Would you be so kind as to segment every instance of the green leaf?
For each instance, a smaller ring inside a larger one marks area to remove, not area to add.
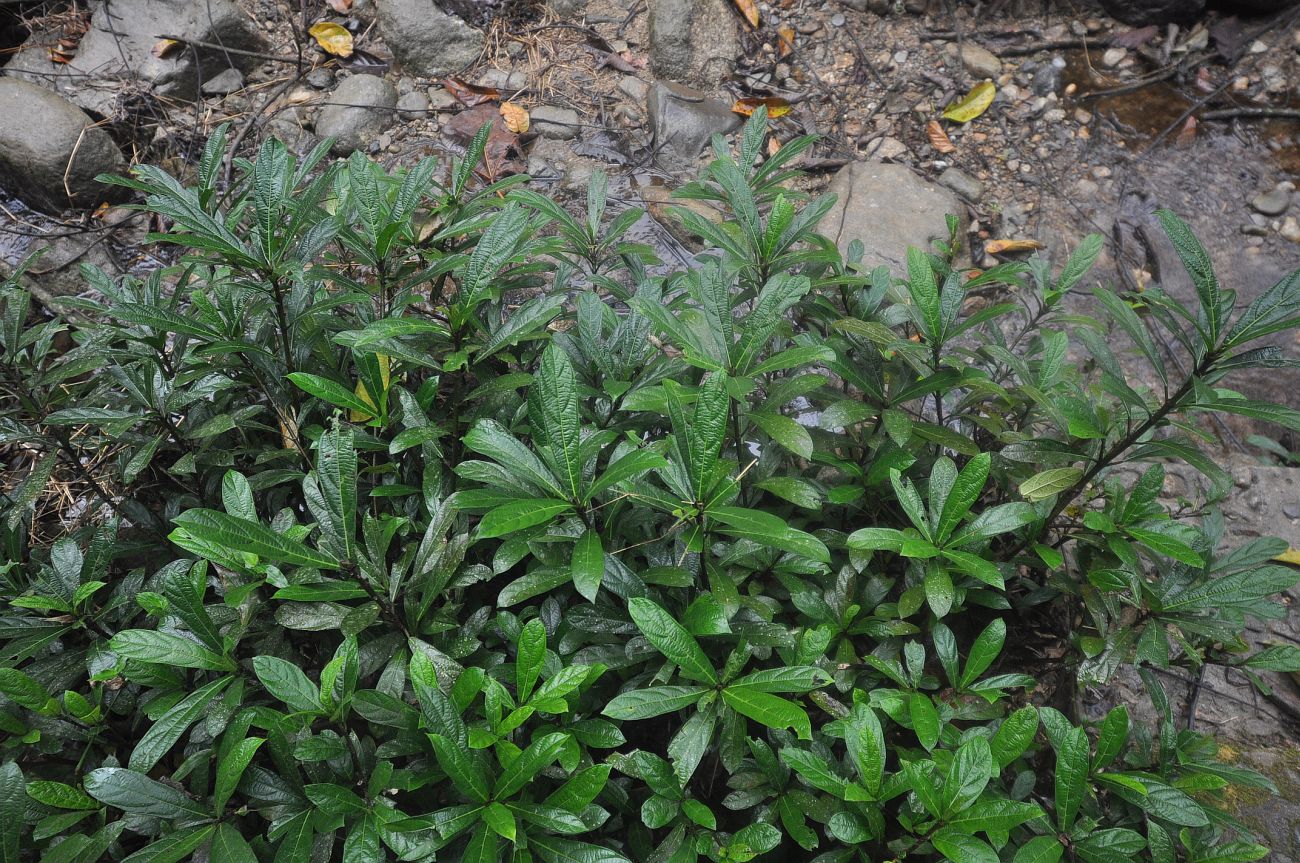
[[[169,537],[180,546],[186,547],[184,540],[188,537],[234,551],[252,554],[268,560],[301,566],[336,570],[340,563],[333,557],[290,539],[256,522],[208,509],[192,509],[174,519],[180,528]]]
[[[14,761],[7,761],[0,769],[0,819],[0,863],[19,863],[20,846],[23,835],[26,809],[25,792],[25,779],[21,769]]]
[[[617,720],[637,720],[646,719],[683,709],[694,704],[709,690],[701,686],[658,686],[646,689],[634,690],[623,693],[610,700],[602,710],[602,714]]]
[[[1205,562],[1203,558],[1191,548],[1179,540],[1166,534],[1134,527],[1126,527],[1125,532],[1135,539],[1158,553],[1192,566],[1203,566]]]
[[[791,527],[782,519],[770,513],[751,509],[721,506],[709,508],[705,514],[722,525],[721,532],[747,539],[759,544],[800,555],[829,565],[831,559],[829,551],[823,542],[811,534]]]
[[[1043,809],[1036,804],[996,798],[985,798],[976,801],[968,807],[945,820],[950,827],[961,832],[970,833],[983,831],[989,834],[1006,833],[1022,824],[1043,816]]]
[[[511,761],[496,782],[492,796],[497,799],[510,797],[524,787],[543,769],[551,764],[570,740],[570,734],[556,732],[542,736],[533,742]]]
[[[1021,495],[1027,500],[1032,502],[1052,497],[1072,487],[1083,475],[1082,469],[1075,467],[1063,467],[1045,470],[1024,481],[1019,488]]]
[[[935,833],[931,838],[931,843],[947,859],[956,863],[998,863],[999,859],[993,848],[983,841],[973,836],[959,832],[951,828],[944,828]]]
[[[579,414],[576,375],[566,352],[552,341],[543,353],[542,361],[528,394],[529,415],[534,428],[534,437],[549,449],[552,464],[557,470],[568,498],[575,501],[582,499],[581,423]]]
[[[565,501],[546,498],[519,499],[496,507],[485,514],[479,522],[477,536],[481,538],[493,538],[524,530],[549,521],[558,515],[572,509],[572,505]]]
[[[734,684],[721,690],[724,702],[738,713],[773,729],[792,728],[800,740],[811,740],[811,722],[806,712],[796,703],[760,690]]]
[[[1142,836],[1135,831],[1123,828],[1111,828],[1095,831],[1084,839],[1076,843],[1074,847],[1078,857],[1087,863],[1130,863],[1147,844]]]
[[[717,674],[694,637],[669,614],[651,600],[642,598],[632,598],[628,604],[629,612],[638,629],[657,650],[678,666],[684,677],[711,685],[717,684]]]
[[[774,441],[791,452],[805,459],[813,458],[813,441],[807,429],[792,418],[782,415],[755,411],[748,415],[749,419]]]
[[[1224,317],[1232,305],[1230,296],[1225,308],[1224,299],[1208,253],[1186,224],[1168,209],[1158,209],[1156,214],[1193,283],[1199,298],[1206,323],[1206,348],[1212,348],[1217,345]]]
[[[207,841],[215,832],[218,825],[210,824],[180,829],[168,834],[123,859],[120,863],[177,863],[190,859],[190,855]]]
[[[1057,749],[1055,787],[1056,814],[1058,827],[1064,832],[1068,832],[1073,825],[1086,792],[1089,768],[1090,750],[1086,732],[1081,728],[1071,728],[1062,736]]]
[[[26,793],[33,799],[45,805],[60,809],[83,810],[97,809],[100,805],[79,789],[58,781],[34,780],[26,784]]]
[[[628,858],[611,849],[546,834],[530,835],[530,848],[545,863],[629,863]]]
[[[521,703],[527,701],[539,676],[545,661],[547,642],[545,626],[539,618],[534,618],[524,626],[518,639],[515,667],[515,677],[517,696]]]
[[[990,666],[1000,654],[1005,641],[1006,625],[1002,618],[997,618],[988,624],[973,643],[960,680],[958,689],[965,689],[977,680]]]
[[[151,770],[158,762],[176,743],[189,727],[203,715],[212,699],[232,681],[232,677],[222,677],[196,690],[161,716],[140,739],[131,753],[128,764],[131,769],[145,773]]]
[[[125,658],[186,668],[227,672],[237,670],[234,661],[218,654],[184,637],[154,630],[135,630],[122,630],[110,639],[109,646],[114,652]]]
[[[1129,727],[1129,715],[1125,705],[1119,705],[1108,712],[1102,723],[1091,768],[1093,772],[1103,770],[1110,765],[1121,752],[1128,739]]]
[[[288,373],[287,378],[296,386],[309,394],[334,406],[366,416],[371,416],[375,410],[375,406],[362,399],[351,390],[335,381],[317,375],[301,372]]]
[[[600,535],[596,530],[587,529],[575,544],[571,560],[571,567],[575,589],[587,600],[594,603],[598,594],[605,568],[605,557]]]
[[[217,764],[217,773],[214,788],[214,812],[221,813],[237,786],[260,746],[265,742],[265,738],[244,738],[231,749]]]
[[[484,822],[499,836],[513,842],[516,838],[516,822],[513,814],[503,804],[496,802],[492,802],[485,807],[482,814]]]
[[[908,700],[908,710],[914,731],[919,741],[927,751],[932,751],[937,744],[939,737],[941,725],[940,717],[929,696],[922,693],[912,693]]]
[[[1013,863],[1057,863],[1063,855],[1064,848],[1059,839],[1053,836],[1039,836],[1031,839],[1017,850]]]
[[[969,461],[956,478],[955,482],[945,501],[936,526],[934,538],[936,543],[943,545],[980,496],[987,480],[991,463],[991,456],[987,453],[982,453]]]
[[[993,774],[993,762],[989,743],[984,737],[972,737],[960,745],[955,754],[942,791],[943,811],[945,817],[968,808],[983,792]]]
[[[486,803],[489,798],[489,787],[486,775],[471,753],[442,735],[437,733],[428,735],[434,748],[439,765],[452,781],[460,793],[479,803]]]
[[[1020,708],[1005,718],[991,739],[990,746],[994,760],[1000,770],[1005,768],[1024,753],[1037,733],[1039,722],[1038,711],[1031,705]]]
[[[290,707],[294,712],[307,713],[321,713],[320,695],[317,686],[310,681],[302,670],[295,665],[277,657],[263,655],[254,657],[252,662],[254,671],[259,680],[270,694]]]
[[[257,858],[248,843],[234,826],[227,823],[223,823],[218,826],[211,845],[211,859],[231,863],[258,863]]]
[[[85,788],[88,794],[100,802],[132,814],[172,819],[188,816],[209,817],[206,808],[179,790],[149,778],[143,774],[124,768],[101,768],[91,771],[85,778]]]

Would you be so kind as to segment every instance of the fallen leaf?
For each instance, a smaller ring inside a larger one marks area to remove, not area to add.
[[[1196,139],[1198,124],[1198,120],[1193,116],[1188,116],[1176,139],[1177,146],[1190,146]]]
[[[963,98],[949,105],[943,112],[943,117],[956,122],[965,123],[973,120],[985,112],[992,103],[996,94],[996,86],[991,82],[985,81],[978,84]]]
[[[732,107],[733,112],[747,117],[752,115],[759,107],[766,107],[768,117],[774,119],[788,114],[791,110],[791,106],[787,99],[777,97],[744,97],[735,101]]]
[[[601,68],[608,67],[624,73],[633,74],[637,71],[637,67],[630,62],[621,54],[613,52],[607,52],[603,54],[597,68]]]
[[[467,107],[472,107],[490,101],[494,101],[500,99],[500,92],[495,88],[470,84],[458,78],[450,77],[443,80],[443,86],[452,96]]]
[[[1277,556],[1274,559],[1280,562],[1296,566],[1300,566],[1300,550],[1293,548],[1288,548],[1288,550]]]
[[[530,119],[527,110],[516,104],[509,102],[502,102],[499,109],[504,120],[506,128],[511,132],[521,134],[528,131]]]
[[[775,156],[781,148],[781,143],[775,136],[769,137],[767,148],[769,157]]]
[[[1028,239],[1014,240],[1007,240],[992,240],[985,243],[984,250],[988,255],[1007,254],[1037,250],[1044,248],[1043,244],[1035,240]]]
[[[760,17],[759,12],[754,0],[734,0],[736,6],[752,27],[757,28],[760,22]]]
[[[939,122],[936,120],[931,120],[927,125],[926,130],[929,141],[932,147],[939,153],[944,154],[955,152],[956,148],[949,138]]]
[[[347,14],[351,9],[353,4],[353,0],[327,0],[327,3],[332,10],[340,14]]]
[[[795,33],[794,28],[787,25],[782,27],[778,28],[778,52],[780,57],[785,57],[791,53],[794,47]]]
[[[162,39],[155,43],[151,50],[153,56],[160,59],[164,59],[173,54],[184,44],[178,40],[172,39]]]
[[[468,143],[486,122],[490,124],[490,132],[485,149],[483,164],[476,172],[489,182],[510,174],[522,173],[526,166],[521,156],[517,136],[506,128],[505,119],[496,106],[484,103],[464,110],[450,118],[443,127],[449,138],[460,143]]]
[[[331,22],[318,22],[307,31],[313,36],[324,51],[329,54],[341,57],[349,57],[353,52],[353,36],[346,28],[339,24]]]
[[[52,47],[49,51],[49,58],[51,62],[59,64],[65,64],[70,63],[74,55],[61,50],[61,49]]]
[[[1107,44],[1112,46],[1133,49],[1140,47],[1155,38],[1160,33],[1160,28],[1154,24],[1140,28],[1126,31],[1112,35]]]

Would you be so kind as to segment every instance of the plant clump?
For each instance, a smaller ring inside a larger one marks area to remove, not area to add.
[[[1300,669],[1300,649],[1246,643],[1245,620],[1286,614],[1276,595],[1297,581],[1271,538],[1228,549],[1212,501],[1174,517],[1162,497],[1164,462],[1190,462],[1222,494],[1231,482],[1202,447],[1201,417],[1224,411],[1300,429],[1300,413],[1247,399],[1224,385],[1236,369],[1287,364],[1262,338],[1300,323],[1300,272],[1244,307],[1216,278],[1203,248],[1171,212],[1160,215],[1197,288],[1192,306],[1153,288],[1136,298],[1092,287],[1099,318],[1064,311],[1064,299],[1085,289],[1102,241],[1087,237],[1058,273],[1043,259],[973,272],[956,268],[957,238],[909,254],[905,279],[842,255],[815,227],[832,202],[791,191],[792,163],[812,139],[789,140],[767,159],[761,108],[732,153],[716,138],[712,164],[676,196],[720,206],[721,224],[682,206],[674,216],[707,247],[691,268],[669,270],[627,236],[638,211],[608,212],[604,176],[593,175],[584,213],[574,216],[514,177],[485,185],[476,173],[487,131],[442,176],[432,160],[392,173],[360,156],[325,165],[328,142],[300,161],[272,140],[221,189],[224,130],[208,144],[194,188],[143,165],[127,180],[179,255],[175,265],[140,280],[86,271],[98,299],[79,301],[77,322],[33,318],[28,295],[9,282],[0,294],[0,446],[24,471],[1,498],[0,861],[431,861],[575,863],[722,861],[1251,861],[1268,853],[1220,806],[1233,788],[1274,790],[1266,776],[1220,760],[1212,737],[1180,727],[1160,674],[1214,664],[1245,672]],[[1149,728],[1121,706],[1093,724],[1075,714],[1075,687],[1104,684],[1126,665],[1138,668],[1158,721]],[[1110,343],[1118,334],[1150,368],[1153,386],[1136,384]],[[63,521],[49,502],[53,483],[82,501]],[[1151,331],[1160,328],[1185,355],[1168,363]],[[975,289],[1004,299],[975,310],[965,302]]]

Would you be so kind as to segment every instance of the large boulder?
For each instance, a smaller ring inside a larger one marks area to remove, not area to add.
[[[405,73],[427,77],[439,77],[458,71],[474,62],[484,48],[485,40],[484,34],[456,16],[445,11],[433,0],[382,0],[378,6],[378,25],[385,42]]]
[[[844,167],[833,178],[828,191],[838,196],[836,203],[819,224],[820,232],[836,241],[842,251],[846,251],[853,240],[859,240],[864,246],[863,264],[869,269],[883,264],[897,274],[905,272],[907,248],[913,246],[928,251],[934,240],[948,238],[946,215],[965,216],[965,208],[951,191],[925,181],[903,165],[874,162],[855,162]]]
[[[674,81],[714,86],[730,75],[741,52],[737,16],[728,0],[649,0],[648,10],[650,67],[657,77]]]
[[[84,109],[104,117],[116,118],[124,95],[142,83],[159,96],[189,101],[200,99],[203,83],[230,71],[246,72],[258,63],[258,58],[213,47],[171,46],[171,50],[157,50],[160,36],[171,36],[237,51],[264,51],[267,45],[260,31],[233,0],[114,0],[97,5],[86,33],[69,63],[52,64],[39,36],[33,38],[32,50],[21,50],[3,71],[51,87]]]
[[[355,150],[364,150],[371,141],[394,123],[398,94],[392,84],[377,76],[358,74],[345,79],[333,92],[328,102],[320,109],[315,126],[316,135],[335,138],[333,150],[337,155],[346,155]]]
[[[24,80],[0,77],[0,140],[0,184],[34,208],[55,214],[69,207],[91,207],[103,201],[120,198],[122,189],[97,183],[94,178],[101,173],[123,173],[127,163],[111,137],[80,109],[57,94]]]
[[[1207,0],[1101,0],[1101,4],[1108,14],[1121,21],[1136,26],[1173,23],[1187,23],[1197,18],[1205,9]],[[1236,0],[1217,4],[1216,8],[1235,13],[1252,14],[1277,11],[1296,4],[1297,0]]]

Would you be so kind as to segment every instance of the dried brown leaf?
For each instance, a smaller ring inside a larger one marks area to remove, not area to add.
[[[944,154],[955,152],[956,148],[940,124],[937,120],[933,120],[928,123],[926,129],[927,137],[932,147],[939,153]]]
[[[497,101],[500,97],[500,92],[495,88],[471,84],[459,78],[449,77],[443,80],[443,86],[452,96],[467,107],[472,107],[491,101]]]
[[[780,97],[744,97],[735,101],[732,107],[733,112],[747,117],[752,115],[759,107],[766,107],[769,118],[775,119],[790,113],[791,106],[788,100]]]
[[[1044,245],[1036,240],[1028,239],[1011,240],[1006,239],[986,241],[984,248],[986,254],[993,255],[1018,253],[1043,249]]]
[[[749,23],[752,28],[758,28],[760,21],[760,15],[756,3],[752,0],[734,0],[736,6]]]
[[[528,131],[530,120],[527,110],[516,104],[509,102],[502,102],[499,109],[507,129],[512,133],[521,134]]]

